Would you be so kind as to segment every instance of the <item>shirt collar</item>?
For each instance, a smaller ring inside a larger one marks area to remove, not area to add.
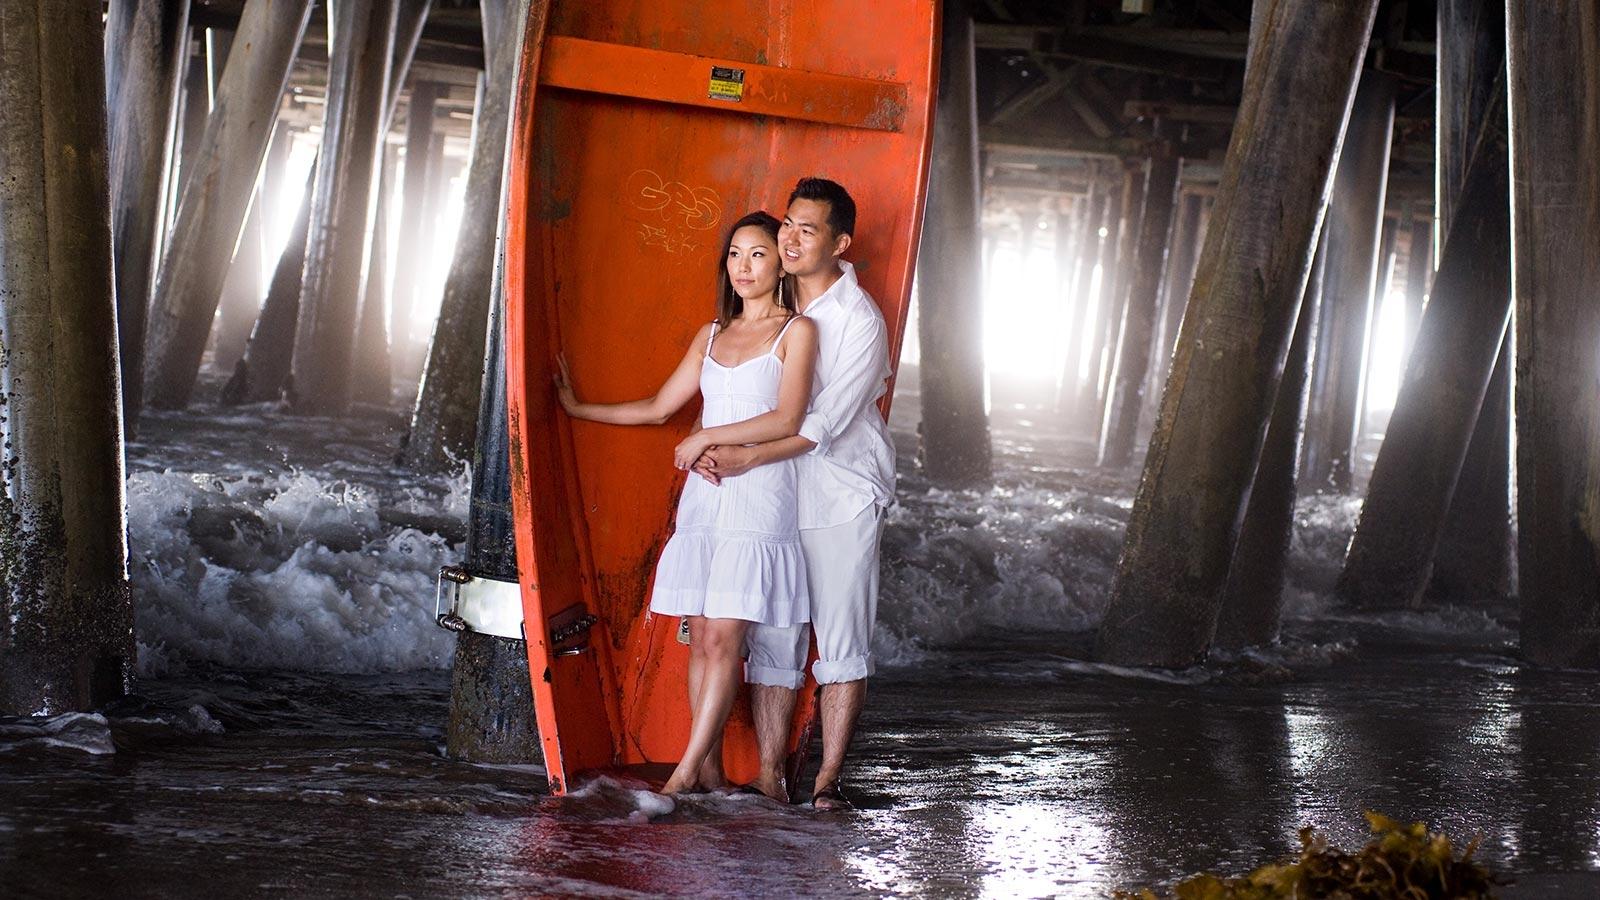
[[[818,307],[825,304],[831,300],[836,303],[843,301],[845,297],[860,289],[853,264],[842,259],[837,261],[842,275],[827,290],[808,305],[806,311],[808,315]]]

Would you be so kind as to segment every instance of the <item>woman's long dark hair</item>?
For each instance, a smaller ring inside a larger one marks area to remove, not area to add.
[[[776,243],[780,221],[765,211],[759,210],[749,213],[738,220],[728,229],[718,261],[717,325],[719,329],[725,328],[743,312],[743,300],[734,289],[727,270],[727,260],[733,238],[740,229],[750,226],[761,227]],[[780,276],[776,291],[776,300],[779,306],[791,314],[795,313],[794,301],[788,283],[790,276],[782,273],[780,267]]]

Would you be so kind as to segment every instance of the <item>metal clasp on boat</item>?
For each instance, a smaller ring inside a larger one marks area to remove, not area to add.
[[[549,645],[553,655],[560,656],[577,655],[589,649],[588,639],[590,630],[599,622],[599,617],[588,612],[586,604],[579,602],[564,609],[550,617]]]
[[[525,639],[521,591],[519,582],[474,575],[459,566],[445,566],[440,569],[436,593],[436,623],[445,629],[457,632],[468,631],[516,640]]]

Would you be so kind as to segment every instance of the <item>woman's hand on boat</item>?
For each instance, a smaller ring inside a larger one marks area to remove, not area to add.
[[[675,466],[680,470],[687,470],[694,466],[704,452],[712,446],[712,442],[703,436],[707,433],[701,430],[691,434],[676,446],[674,453]]]
[[[580,404],[571,383],[570,369],[563,353],[557,357],[558,368],[554,376],[559,401],[565,410],[571,415]]]

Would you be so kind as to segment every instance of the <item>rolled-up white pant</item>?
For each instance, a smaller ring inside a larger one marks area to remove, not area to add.
[[[879,587],[879,548],[883,510],[873,503],[851,520],[838,526],[800,531],[809,582],[812,622],[783,627],[756,625],[747,634],[746,682],[797,689],[803,684],[811,629],[815,630],[819,656],[812,673],[820,684],[840,683],[864,679],[874,671],[871,644]]]

